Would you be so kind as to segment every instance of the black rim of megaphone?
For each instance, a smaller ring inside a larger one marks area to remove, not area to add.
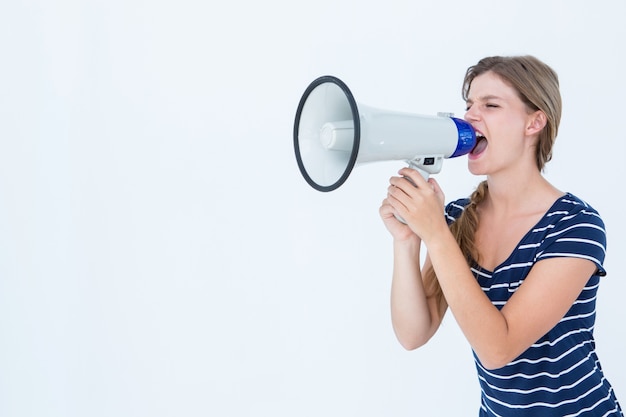
[[[305,91],[299,103],[296,114],[294,126],[294,147],[298,166],[304,178],[314,189],[324,192],[332,191],[338,188],[346,181],[350,174],[356,163],[359,148],[360,138],[360,121],[357,104],[351,92],[345,83],[335,76],[326,75],[318,78],[311,83]],[[305,168],[300,154],[299,141],[299,127],[301,114],[308,97],[315,88],[322,84],[331,82],[335,84],[341,88],[347,99],[351,109],[354,126],[354,138],[353,145],[349,161],[342,175],[335,183],[328,186],[324,186],[317,183],[309,176]]]

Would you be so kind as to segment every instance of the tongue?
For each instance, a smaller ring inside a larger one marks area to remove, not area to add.
[[[484,138],[480,138],[471,152],[473,154],[479,154],[484,151],[487,146],[487,140]]]

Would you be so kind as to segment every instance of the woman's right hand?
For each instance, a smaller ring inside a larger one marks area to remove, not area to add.
[[[392,236],[397,241],[407,241],[407,240],[419,238],[411,229],[408,225],[398,220],[396,216],[396,211],[392,206],[388,200],[388,198],[385,198],[382,203],[379,212],[385,226]]]

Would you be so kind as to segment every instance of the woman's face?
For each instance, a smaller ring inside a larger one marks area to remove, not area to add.
[[[476,175],[492,175],[502,170],[518,165],[523,158],[530,156],[534,159],[534,150],[532,141],[528,137],[528,126],[531,116],[526,106],[519,97],[515,89],[505,82],[493,72],[485,72],[472,80],[468,94],[467,105],[465,120],[471,123],[477,134],[477,144],[468,157],[469,171]]]

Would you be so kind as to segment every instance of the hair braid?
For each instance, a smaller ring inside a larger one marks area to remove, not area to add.
[[[483,201],[488,192],[488,185],[485,179],[477,187],[470,197],[470,201],[456,221],[450,225],[450,229],[458,244],[469,266],[473,261],[479,261],[479,255],[476,249],[474,241],[474,237],[479,221],[477,210],[477,206]],[[425,273],[425,288],[427,297],[436,297],[440,302],[444,296],[432,265]]]

